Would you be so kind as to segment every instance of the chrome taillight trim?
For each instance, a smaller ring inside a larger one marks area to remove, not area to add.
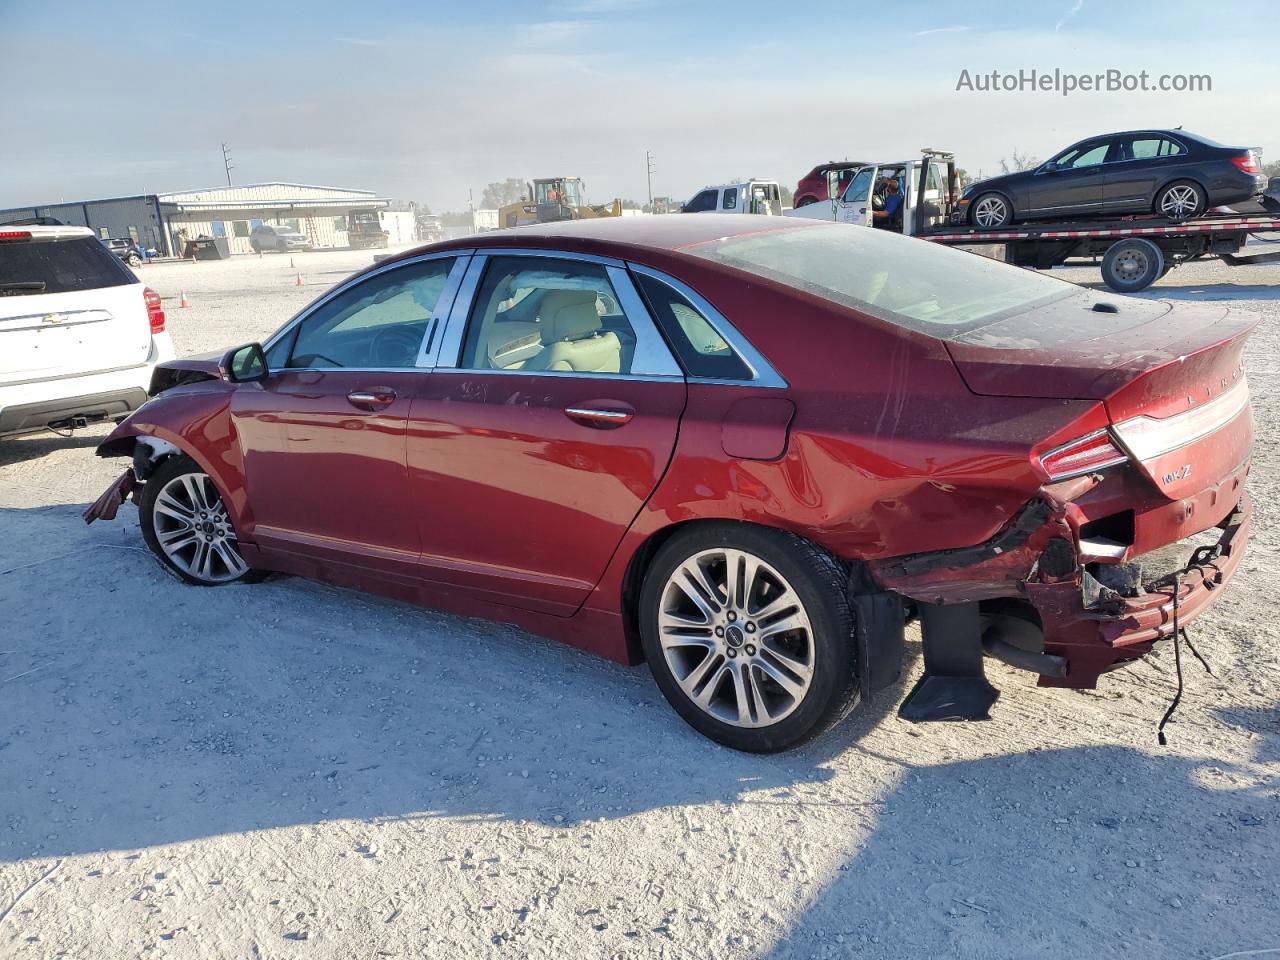
[[[1112,432],[1122,448],[1138,461],[1147,461],[1198,441],[1226,425],[1248,407],[1249,397],[1247,378],[1242,375],[1235,384],[1212,400],[1179,414],[1163,418],[1140,416],[1129,418],[1113,425]]]
[[[1049,482],[1057,482],[1096,472],[1121,463],[1127,462],[1130,458],[1122,449],[1116,446],[1114,437],[1106,427],[1078,437],[1041,454],[1036,459],[1049,478]],[[1117,450],[1118,455],[1110,460],[1080,468],[1059,473],[1050,473],[1045,461],[1067,448],[1078,446],[1101,435],[1107,435],[1108,439]]]

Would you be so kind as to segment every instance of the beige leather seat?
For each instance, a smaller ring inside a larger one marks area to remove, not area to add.
[[[540,315],[543,349],[524,364],[523,369],[530,370],[620,373],[621,343],[615,332],[602,331],[602,322],[596,306],[596,293],[589,290],[552,290],[545,295],[540,308]]]

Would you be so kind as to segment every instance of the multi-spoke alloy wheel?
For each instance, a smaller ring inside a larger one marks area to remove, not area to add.
[[[1157,202],[1157,210],[1161,215],[1174,220],[1183,220],[1201,214],[1205,202],[1201,189],[1194,184],[1186,182],[1179,182],[1166,187],[1161,193]]]
[[[975,225],[985,228],[996,228],[1006,225],[1011,219],[1011,211],[1009,205],[1005,199],[997,194],[986,194],[977,199],[973,207],[972,218]]]
[[[664,695],[690,724],[708,736],[737,749],[764,752],[786,749],[813,737],[847,714],[856,702],[858,690],[853,651],[853,618],[847,596],[847,571],[829,553],[790,533],[746,524],[723,523],[691,528],[676,534],[660,548],[649,565],[640,599],[641,638],[647,660]]]
[[[743,727],[767,726],[784,718],[800,704],[809,688],[815,666],[811,624],[799,596],[783,576],[758,557],[739,549],[717,548],[700,552],[685,560],[668,579],[659,616],[660,639],[667,664],[685,694],[701,709],[724,722]]]
[[[147,482],[140,504],[144,537],[159,558],[188,582],[209,585],[228,583],[245,577],[252,572],[241,555],[236,534],[222,499],[210,477],[185,457],[164,463]]]

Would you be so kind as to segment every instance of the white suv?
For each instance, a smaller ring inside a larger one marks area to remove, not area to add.
[[[0,437],[83,426],[88,423],[126,415],[146,401],[154,364],[175,357],[160,299],[86,228],[57,226],[0,226]]]

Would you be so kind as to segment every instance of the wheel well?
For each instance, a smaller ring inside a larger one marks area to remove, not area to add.
[[[1152,199],[1152,207],[1154,212],[1160,193],[1172,185],[1179,183],[1188,183],[1197,187],[1201,192],[1205,199],[1206,208],[1208,205],[1208,192],[1207,187],[1193,176],[1189,176],[1182,175],[1172,177],[1163,183],[1153,192]]]

